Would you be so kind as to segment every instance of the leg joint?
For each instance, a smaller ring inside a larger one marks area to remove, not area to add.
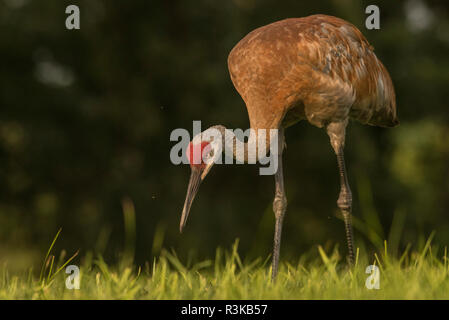
[[[337,204],[340,209],[344,211],[351,211],[352,205],[352,195],[351,190],[345,188],[340,191],[339,197],[337,201]]]
[[[287,206],[287,198],[283,195],[276,195],[273,202],[273,209],[277,218],[278,215],[282,215],[285,213]]]

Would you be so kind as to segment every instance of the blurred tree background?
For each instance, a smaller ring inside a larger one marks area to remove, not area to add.
[[[55,248],[62,250],[101,253],[109,261],[116,261],[127,245],[135,250],[136,263],[151,261],[163,248],[174,248],[181,257],[212,258],[217,246],[229,247],[236,238],[240,238],[240,251],[246,257],[266,256],[271,253],[274,224],[272,208],[274,181],[273,176],[258,176],[258,166],[216,166],[202,185],[184,233],[179,235],[178,225],[190,173],[188,165],[174,166],[168,155],[175,142],[168,140],[174,128],[192,129],[192,120],[201,120],[203,129],[215,124],[222,124],[230,128],[247,128],[249,124],[245,105],[231,83],[227,68],[227,55],[237,42],[255,28],[281,19],[321,13],[338,16],[354,24],[364,33],[391,74],[396,90],[400,126],[393,129],[370,127],[351,122],[347,135],[346,158],[353,194],[357,245],[370,250],[383,245],[383,240],[388,239],[392,250],[402,249],[409,243],[418,246],[435,230],[435,243],[449,245],[449,2],[416,0],[394,1],[331,0],[327,1],[268,0],[126,1],[60,1],[0,0],[0,261],[17,270],[39,265],[58,228],[64,228]],[[303,252],[311,250],[318,244],[346,248],[343,223],[338,217],[336,202],[339,190],[337,164],[325,131],[302,122],[286,131],[288,147],[284,159],[288,205],[281,252],[282,259],[296,260]],[[81,30],[65,29],[65,7],[71,4],[79,5],[81,13]],[[378,5],[381,12],[381,30],[365,29],[365,7],[370,4]]]

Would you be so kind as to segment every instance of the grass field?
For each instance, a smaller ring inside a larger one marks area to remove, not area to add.
[[[447,247],[437,248],[431,245],[432,235],[420,252],[407,250],[396,258],[390,257],[386,249],[371,256],[358,253],[355,267],[349,271],[337,248],[327,253],[318,246],[319,258],[309,261],[305,255],[294,265],[283,262],[276,282],[270,282],[270,261],[268,257],[265,261],[258,260],[242,263],[237,251],[238,242],[228,251],[217,249],[214,261],[205,261],[188,266],[183,265],[173,252],[163,251],[158,259],[141,267],[124,262],[115,267],[109,266],[100,258],[94,258],[89,255],[83,257],[80,269],[80,290],[67,290],[65,267],[70,264],[71,259],[65,259],[63,254],[57,259],[51,255],[52,243],[38,278],[31,269],[26,275],[10,275],[7,266],[2,266],[0,270],[0,299],[449,299],[449,271]],[[367,265],[377,265],[380,271],[379,289],[368,289],[365,284],[370,274],[365,273]]]

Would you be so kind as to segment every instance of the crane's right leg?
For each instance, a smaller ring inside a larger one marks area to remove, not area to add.
[[[354,249],[352,225],[352,195],[348,181],[344,157],[345,131],[348,121],[334,122],[330,123],[327,127],[327,132],[330,138],[331,144],[336,154],[339,170],[341,187],[339,197],[337,201],[337,204],[341,211],[343,216],[345,226],[348,249],[349,262],[350,266],[354,264]]]
[[[282,155],[285,143],[284,134],[283,129],[279,129],[278,134],[278,169],[275,175],[275,197],[273,203],[273,208],[275,215],[276,220],[275,225],[275,230],[273,251],[272,264],[272,278],[273,282],[276,277],[278,270],[281,237],[282,227],[284,217],[287,205],[287,199],[285,194],[282,164]]]

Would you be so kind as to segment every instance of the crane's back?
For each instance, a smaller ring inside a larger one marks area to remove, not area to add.
[[[331,122],[344,120],[350,117],[367,124],[382,126],[394,126],[398,124],[394,88],[388,72],[376,56],[373,48],[355,26],[339,18],[323,15],[315,15],[307,17],[282,20],[256,29],[243,38],[231,51],[228,58],[228,65],[232,81],[246,103],[252,127],[274,127],[282,124],[285,126],[305,118],[316,126],[321,127]]]

